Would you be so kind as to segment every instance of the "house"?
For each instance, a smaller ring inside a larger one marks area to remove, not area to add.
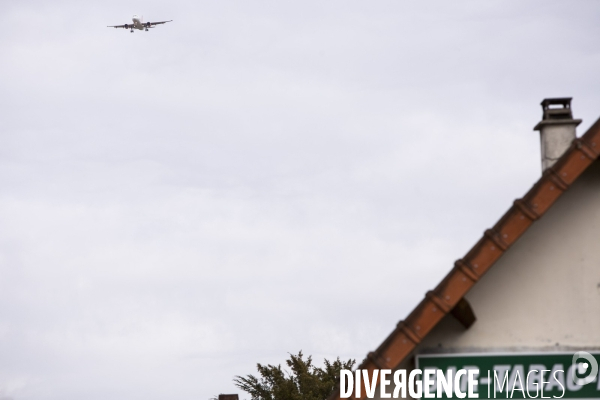
[[[575,362],[574,352],[585,351],[598,362],[600,358],[600,160],[600,119],[580,138],[576,138],[576,127],[582,120],[573,119],[570,98],[546,99],[542,102],[543,118],[534,129],[540,131],[543,175],[522,198],[517,200],[492,228],[485,231],[482,237],[433,290],[426,293],[423,299],[380,345],[376,350],[370,353],[358,368],[363,370],[433,368],[445,370],[455,368],[479,368],[479,398],[507,398],[508,394],[493,388],[487,393],[490,383],[486,370],[506,374],[508,387],[517,388],[514,398],[535,397],[517,389],[533,389],[536,382],[547,391],[542,397],[562,397],[559,383],[563,385],[564,398],[600,398],[600,378],[584,386],[568,379],[569,374],[585,374],[588,366],[592,367],[593,362]],[[338,390],[329,399],[334,400],[340,398]],[[547,383],[551,376],[556,376],[555,382]]]

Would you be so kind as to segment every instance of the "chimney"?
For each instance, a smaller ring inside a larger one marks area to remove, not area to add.
[[[541,103],[543,110],[543,119],[533,129],[540,132],[542,169],[543,172],[554,164],[564,153],[569,147],[571,143],[576,137],[576,127],[583,121],[580,119],[573,119],[571,104],[572,98],[546,98]]]
[[[238,394],[219,394],[218,399],[219,400],[239,400],[239,398]]]

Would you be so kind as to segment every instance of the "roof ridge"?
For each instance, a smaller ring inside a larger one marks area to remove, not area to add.
[[[486,230],[483,236],[467,253],[465,257],[456,261],[454,267],[432,291],[428,291],[425,297],[410,313],[405,320],[400,321],[392,332],[374,352],[369,353],[367,357],[357,368],[368,370],[370,374],[373,369],[392,369],[397,367],[415,348],[432,329],[448,314],[479,279],[521,236],[536,220],[540,218],[571,185],[600,155],[600,117],[586,132],[581,138],[574,139],[569,148],[554,165],[546,170],[541,177],[521,199],[516,199],[513,204],[491,229]],[[339,388],[330,396],[328,400],[339,400]]]

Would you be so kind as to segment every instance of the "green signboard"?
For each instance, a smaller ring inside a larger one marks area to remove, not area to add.
[[[441,369],[446,375],[459,369],[479,369],[476,390],[480,399],[533,398],[591,398],[600,399],[600,380],[597,373],[593,377],[593,361],[600,365],[600,352],[590,352],[584,353],[593,360],[575,357],[573,353],[550,353],[458,354],[445,354],[417,355],[416,360],[417,368],[422,370],[429,369]],[[459,382],[463,391],[467,388],[466,377]],[[435,392],[435,387],[431,387],[430,391]],[[585,384],[579,384],[586,381],[592,381]]]

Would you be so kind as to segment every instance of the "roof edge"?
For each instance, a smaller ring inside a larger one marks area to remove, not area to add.
[[[370,375],[374,369],[395,369],[410,354],[425,337],[454,307],[463,297],[495,263],[521,236],[536,220],[543,216],[554,203],[573,183],[600,155],[600,117],[586,132],[581,138],[574,139],[569,148],[553,166],[545,171],[542,176],[522,198],[515,200],[513,204],[491,229],[486,230],[483,236],[462,259],[456,261],[454,267],[432,291],[427,292],[425,297],[404,320],[399,322],[392,332],[374,352],[370,352],[365,359],[357,368],[368,370]],[[339,387],[329,396],[329,400],[340,400]]]

